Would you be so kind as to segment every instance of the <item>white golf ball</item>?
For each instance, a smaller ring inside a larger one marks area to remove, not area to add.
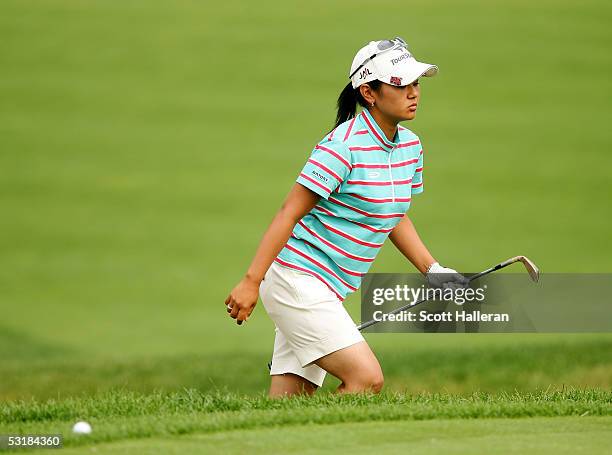
[[[78,434],[90,434],[92,430],[91,425],[88,423],[84,421],[80,421],[76,423],[75,423],[72,429],[73,433]]]

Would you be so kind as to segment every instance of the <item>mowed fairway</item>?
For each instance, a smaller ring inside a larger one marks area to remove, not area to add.
[[[282,428],[282,437],[279,437],[279,428],[256,430],[244,430],[163,438],[150,438],[95,445],[90,449],[110,454],[146,453],[151,454],[190,454],[194,453],[255,454],[285,453],[300,454],[323,454],[335,449],[357,454],[383,453],[388,454],[460,454],[471,455],[496,453],[552,455],[605,453],[609,448],[611,418],[587,418],[574,417],[565,419],[553,418],[511,419],[453,421],[439,419],[432,421],[388,421],[384,422],[289,426]],[[83,448],[66,449],[61,453],[72,454],[83,453]]]
[[[190,453],[212,451],[285,451],[314,453],[345,445],[353,452],[476,453],[512,453],[603,453],[602,441],[609,441],[612,338],[609,334],[464,335],[372,334],[366,336],[384,368],[387,390],[407,400],[439,391],[451,399],[478,396],[497,410],[500,394],[519,392],[518,402],[533,392],[580,390],[579,407],[551,404],[550,412],[461,414],[461,402],[450,401],[448,413],[430,414],[425,422],[412,415],[371,414],[349,402],[317,404],[330,417],[354,410],[351,419],[289,421],[276,414],[266,422],[287,428],[250,427],[237,433],[230,417],[213,426],[218,408],[180,408],[180,419],[166,408],[147,407],[136,417],[105,402],[109,390],[116,401],[195,389],[205,397],[221,391],[239,402],[263,394],[269,381],[266,365],[273,345],[273,326],[260,303],[245,326],[231,324],[222,301],[245,272],[258,243],[315,144],[332,126],[335,104],[355,51],[369,40],[399,35],[406,39],[417,58],[440,66],[440,76],[421,80],[422,100],[416,121],[405,124],[421,137],[425,150],[424,193],[414,199],[409,214],[426,244],[442,264],[464,271],[478,270],[513,255],[526,254],[546,272],[612,272],[609,199],[612,192],[610,142],[611,5],[607,1],[439,1],[410,4],[392,2],[257,2],[5,0],[0,5],[0,431],[68,431],[74,420],[91,419],[95,429],[90,439],[67,438],[66,446],[100,444],[110,453]],[[373,272],[414,271],[389,241],[372,267]],[[347,298],[348,311],[358,320],[359,294]],[[47,417],[33,415],[49,399],[54,399]],[[132,433],[121,419],[142,419]],[[339,382],[328,377],[323,390],[332,390]],[[14,407],[33,411],[15,419]],[[75,412],[55,412],[63,403]]]
[[[83,453],[85,444],[104,453],[211,453],[284,453],[288,451],[302,453],[327,453],[331,450],[392,453],[425,450],[441,453],[449,449],[455,453],[569,453],[570,448],[578,453],[602,453],[609,446],[612,418],[612,396],[610,392],[576,391],[489,395],[478,394],[462,397],[446,394],[424,394],[413,396],[386,393],[376,396],[338,396],[321,394],[317,396],[276,401],[260,397],[247,397],[234,394],[201,393],[192,389],[177,393],[140,395],[122,392],[100,394],[94,397],[35,405],[25,403],[8,405],[3,415],[6,431],[24,434],[45,431],[57,433],[67,433],[69,419],[89,415],[95,432],[88,436],[67,435],[66,446],[81,446],[74,452]]]

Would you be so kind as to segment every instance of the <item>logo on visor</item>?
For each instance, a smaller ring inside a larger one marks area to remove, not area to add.
[[[399,57],[391,59],[392,66],[399,62],[407,58],[411,58],[413,56],[408,52],[406,52]]]
[[[364,70],[360,72],[359,79],[363,79],[372,74],[368,68],[365,68]]]
[[[400,86],[402,85],[401,81],[401,77],[390,76],[390,83],[395,85]]]

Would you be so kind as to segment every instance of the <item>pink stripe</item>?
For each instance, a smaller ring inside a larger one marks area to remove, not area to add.
[[[353,291],[355,291],[358,289],[349,284],[330,269],[323,264],[316,260],[310,257],[306,254],[296,248],[292,246],[287,243],[285,247],[292,251],[308,260],[321,268],[338,279],[340,281],[347,287]]]
[[[393,147],[387,143],[378,133],[374,128],[369,120],[367,116],[363,111],[362,115],[371,132],[377,137],[380,142],[384,145],[389,148]]]
[[[363,185],[378,186],[387,186],[391,185],[391,181],[373,181],[353,180],[347,180],[348,185],[349,184]]]
[[[352,121],[350,123],[346,133],[344,137],[344,142],[347,140],[350,135],[350,133],[355,122],[356,118],[357,117],[353,117]]]
[[[351,170],[351,166],[349,162],[344,159],[343,157],[333,150],[323,146],[319,145],[318,144],[315,148],[326,152],[331,154],[343,163],[350,170]]]
[[[318,161],[312,158],[309,158],[308,161],[314,164],[325,171],[331,175],[340,183],[342,183],[342,178],[339,176],[333,171]]]
[[[424,167],[420,167],[415,169],[415,173],[418,172],[422,172],[423,168]]]
[[[328,138],[328,141],[331,141],[333,138],[335,132],[338,127],[334,128],[332,132],[330,134]]]
[[[316,185],[325,190],[326,193],[330,193],[330,190],[326,187],[315,180],[308,176],[303,173],[300,173],[300,176],[306,179]]]
[[[378,164],[358,163],[353,163],[353,167],[356,168],[368,168],[372,169],[376,168],[377,169],[387,168],[389,166],[386,164]]]
[[[361,245],[367,246],[369,247],[378,248],[382,247],[383,243],[374,243],[365,241],[357,238],[339,229],[333,227],[328,224],[323,222],[324,221],[319,220],[328,230]]]
[[[367,151],[384,150],[384,148],[380,146],[353,146],[348,148],[350,149],[348,150],[355,151]]]
[[[341,236],[358,244],[374,248],[381,248],[384,243],[374,243],[361,240],[342,231],[334,228],[328,224],[322,223],[328,230],[337,234]]]
[[[364,130],[359,130],[354,133],[356,135],[361,135],[369,133],[367,129],[362,129]]]
[[[388,164],[380,164],[358,163],[353,163],[353,168],[374,168],[379,169],[388,168]],[[408,165],[418,162],[418,158],[413,159],[394,163],[390,163],[392,168],[402,167]]]
[[[363,262],[373,262],[375,258],[369,258],[361,256],[354,255],[338,247],[317,234],[317,233],[308,228],[301,220],[297,222],[301,226],[314,237],[318,239],[324,243],[329,247],[341,254],[351,259]]]
[[[412,188],[417,188],[422,186],[423,185],[422,181],[421,183],[415,184],[412,185]]]
[[[318,274],[312,271],[296,265],[289,263],[278,258],[275,258],[274,261],[282,265],[299,270],[312,275],[321,281],[337,296],[340,301],[343,301],[344,299],[331,285]]]
[[[342,267],[337,264],[335,264],[336,266],[346,273],[351,275],[360,277],[364,275],[366,273],[363,273],[355,271]],[[299,240],[305,243],[314,249],[320,251],[324,254],[326,254],[325,252],[308,241],[303,239],[298,239]],[[297,239],[292,233],[291,237],[295,238]]]
[[[402,185],[405,183],[409,183],[413,180],[411,179],[407,179],[409,180],[393,180],[393,182],[386,180],[382,182],[378,182],[367,180],[347,180],[346,183],[348,183],[352,185],[365,185],[384,186],[388,186],[392,183],[396,185]]]
[[[370,198],[366,197],[353,193],[345,193],[347,194],[358,199],[359,199],[370,202],[377,203],[393,202],[393,198]],[[397,202],[410,202],[412,198],[404,198],[396,197],[395,200]]]
[[[404,213],[379,214],[370,213],[344,203],[334,198],[330,197],[328,199],[329,201],[354,211],[368,217],[385,219],[392,218],[402,218],[404,215]]]
[[[347,269],[338,265],[337,265],[339,269],[340,269],[345,273],[354,276],[361,277],[366,274],[364,273],[366,272],[358,272]]]
[[[406,180],[395,180],[391,182],[392,181],[374,181],[352,180],[348,180],[346,184],[366,185],[373,186],[388,186],[392,184],[404,184],[409,183],[413,180],[412,179],[408,179]]]
[[[412,146],[417,145],[421,142],[418,140],[414,140],[416,141],[413,141],[405,143],[401,143],[397,145],[397,148],[409,147]]]
[[[359,226],[372,232],[379,233],[387,233],[391,232],[394,228],[385,229],[387,228],[375,228],[366,224],[340,216],[324,208],[317,205],[314,208],[328,215],[335,217],[344,219],[347,221]]]
[[[386,169],[389,167],[388,164],[379,164],[359,163],[354,163],[354,167],[356,168],[375,169]]]
[[[413,164],[418,162],[418,158],[413,159],[409,160],[393,163],[391,163],[391,167],[402,167],[408,165]]]

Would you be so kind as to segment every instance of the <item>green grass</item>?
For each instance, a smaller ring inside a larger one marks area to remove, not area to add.
[[[382,365],[387,389],[414,393],[427,392],[453,392],[459,394],[468,394],[472,391],[494,392],[504,390],[528,391],[555,385],[567,385],[611,388],[612,382],[612,340],[596,335],[586,336],[541,336],[542,339],[528,339],[513,343],[510,335],[480,335],[481,339],[465,335],[417,335],[398,334],[368,336]],[[13,399],[34,397],[45,398],[67,397],[87,391],[91,393],[120,387],[125,389],[143,391],[164,390],[169,391],[191,386],[203,391],[226,389],[254,394],[267,389],[269,382],[267,364],[270,353],[249,350],[232,356],[224,353],[192,354],[169,356],[150,356],[119,360],[108,357],[90,357],[65,353],[49,357],[20,354],[14,357],[7,355],[0,369],[3,373],[3,379],[0,383],[0,396]],[[332,390],[340,382],[329,375],[324,385],[324,390]],[[23,374],[23,358],[29,358],[27,375]],[[387,338],[387,343],[377,343],[381,337]],[[439,337],[438,343],[433,342],[432,337]]]
[[[357,404],[336,403],[325,395],[297,408],[260,408],[269,379],[265,366],[273,346],[273,326],[260,304],[248,324],[238,327],[228,319],[222,301],[245,272],[260,239],[315,144],[332,125],[335,103],[355,51],[370,39],[403,35],[418,58],[439,65],[439,77],[423,80],[419,118],[405,125],[421,136],[425,151],[424,191],[408,212],[423,239],[439,262],[463,271],[477,270],[513,255],[525,254],[548,272],[612,272],[609,197],[612,192],[610,122],[612,6],[603,0],[436,1],[405,4],[394,2],[243,2],[59,0],[7,0],[0,3],[0,405],[25,419],[6,424],[14,428],[66,431],[80,409],[93,418],[95,432],[89,440],[68,439],[69,445],[97,443],[103,452],[187,453],[215,445],[228,453],[244,449],[312,453],[332,446],[334,432],[351,437],[350,451],[468,453],[476,445],[484,453],[569,453],[596,453],[601,450],[602,426],[609,423],[609,392],[612,388],[612,334],[473,335],[366,334],[384,369],[387,392],[404,392],[402,405],[377,398]],[[372,267],[373,272],[414,271],[388,241]],[[282,439],[263,426],[240,431],[233,421],[249,426],[249,414],[267,423],[285,422]],[[551,401],[530,393],[576,387],[578,397]],[[208,400],[239,406],[222,412],[196,408]],[[350,295],[346,306],[357,320],[359,295]],[[329,377],[323,391],[332,390],[339,382]],[[508,419],[518,410],[533,419]],[[406,420],[366,422],[397,415]],[[497,419],[477,419],[479,412]]]
[[[308,454],[329,453],[330,449],[359,454],[383,453],[388,454],[460,454],[471,455],[496,453],[548,455],[603,454],[609,449],[610,417],[570,417],[566,418],[548,418],[477,420],[460,421],[454,420],[404,421],[347,423],[327,425],[309,424],[281,428],[283,437],[279,438],[279,427],[253,430],[234,430],[225,432],[175,436],[163,438],[159,437],[93,445],[91,449],[112,454],[144,453],[151,454],[200,454],[213,453],[236,454],[266,454],[277,453]],[[81,453],[81,447],[64,449],[63,453]]]
[[[43,402],[25,401],[9,403],[1,408],[0,421],[6,433],[64,433],[67,445],[89,444],[131,438],[251,429],[304,424],[332,424],[352,422],[447,419],[466,419],[589,416],[612,416],[612,394],[608,391],[594,390],[541,391],[536,393],[492,394],[481,393],[459,398],[451,394],[434,394],[410,395],[397,393],[391,394],[348,396],[325,394],[281,400],[271,400],[263,396],[253,397],[228,393],[205,394],[193,389],[168,394],[158,393],[142,395],[121,391],[115,391],[88,397]],[[86,438],[69,433],[71,423],[83,419],[89,421],[95,430]]]
[[[252,412],[261,411],[276,413],[276,422],[281,425],[312,422],[321,423],[336,423],[345,420],[378,420],[456,418],[528,417],[533,416],[612,415],[612,392],[597,389],[585,390],[572,389],[526,393],[502,393],[497,395],[478,393],[463,397],[448,393],[412,395],[400,393],[392,393],[345,395],[321,393],[310,396],[295,396],[280,400],[270,399],[264,395],[250,396],[226,392],[206,393],[193,389],[186,389],[181,392],[141,394],[117,390],[91,396],[75,397],[58,400],[19,400],[3,404],[0,420],[3,424],[30,424],[38,422],[69,421],[80,418],[107,419],[128,418],[155,415],[167,415],[199,413],[209,415],[228,412],[241,413],[246,417]],[[252,419],[244,425],[251,427],[268,425],[261,419]],[[214,430],[224,427],[212,422],[210,429]],[[231,427],[239,423],[228,423]]]

